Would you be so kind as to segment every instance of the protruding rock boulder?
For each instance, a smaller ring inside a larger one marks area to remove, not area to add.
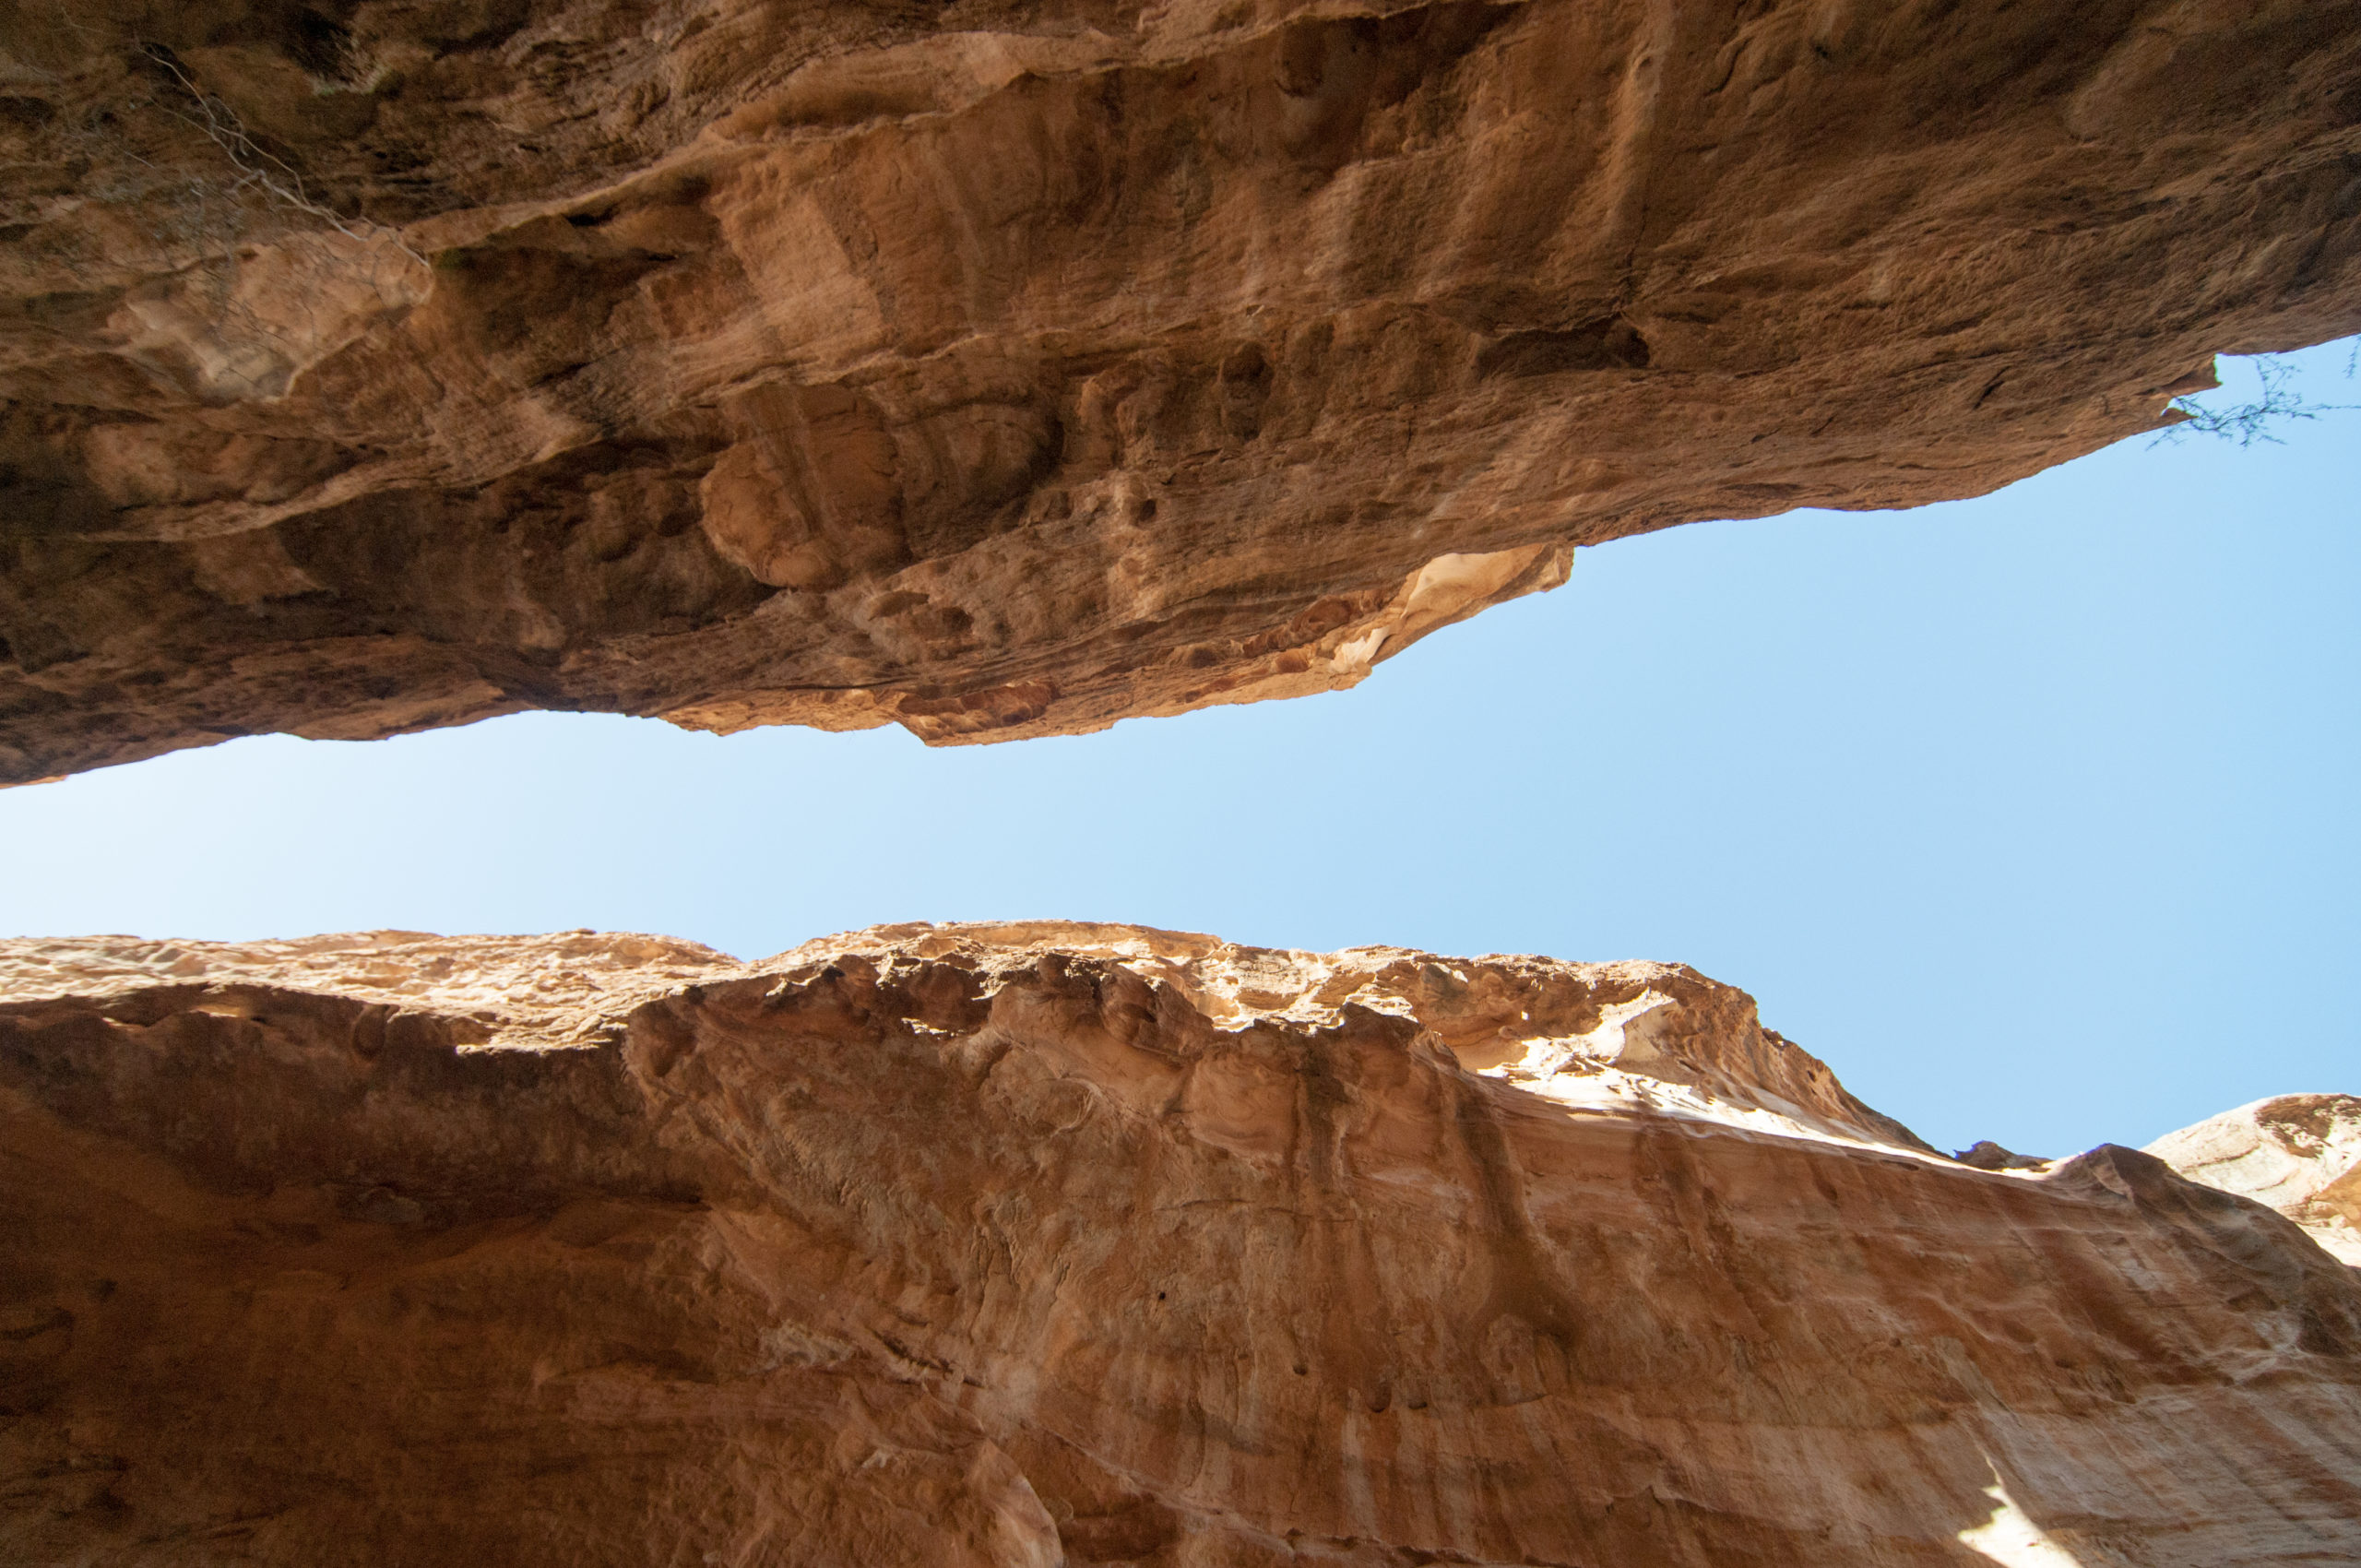
[[[1848,1096],[1824,1065],[1761,1026],[1746,996],[1676,966],[1265,950],[1141,928],[1042,924],[889,928],[813,943],[759,965],[655,937],[433,938],[397,932],[236,946],[110,938],[0,944],[0,1558],[24,1562],[888,1565],[1598,1564],[1785,1568],[2309,1565],[2361,1555],[2361,1279],[2264,1206],[2183,1180],[2152,1156],[2109,1146],[2036,1172],[1963,1167]]]
[[[1955,1151],[1952,1158],[1964,1165],[1986,1170],[2034,1170],[2053,1163],[2045,1158],[2021,1155],[1991,1140],[1978,1140],[1969,1149]]]
[[[1085,731],[1122,718],[1344,687],[1438,625],[1564,579],[1573,548],[1689,520],[1823,505],[1883,508],[1977,493],[2156,424],[2173,395],[2210,385],[2213,354],[2290,348],[2361,329],[2361,227],[2353,187],[2361,39],[2348,6],[2309,0],[1939,5],[1255,0],[604,5],[565,0],[76,2],[0,10],[0,783],[35,778],[260,731],[364,738],[536,707],[656,715],[693,727],[903,725],[939,743]]]

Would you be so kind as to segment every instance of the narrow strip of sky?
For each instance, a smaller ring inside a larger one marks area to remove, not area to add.
[[[0,794],[0,932],[261,937],[352,928],[514,932],[583,926],[671,932],[750,956],[875,921],[1052,916],[1139,921],[1312,949],[1363,943],[1684,961],[1758,994],[1767,1022],[1831,1061],[1857,1092],[1948,1147],[1986,1136],[2041,1154],[2149,1137],[2267,1092],[2361,1088],[2355,1026],[2335,1004],[2355,979],[2361,540],[2355,483],[2361,413],[2277,422],[2278,443],[2133,441],[1984,498],[1900,514],[1813,514],[1679,529],[1582,552],[1566,588],[1500,609],[1411,648],[1348,695],[1126,723],[1097,736],[930,753],[899,731],[693,736],[647,720],[534,715],[364,745],[262,738]],[[2361,402],[2343,345],[2291,359],[2316,402]],[[2253,396],[2253,371],[2229,365],[2222,405]]]

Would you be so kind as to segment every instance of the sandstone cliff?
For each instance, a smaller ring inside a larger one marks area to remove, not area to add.
[[[2361,23],[2350,0],[2094,0],[2094,4],[1395,0],[965,0],[923,7],[765,0],[24,0],[0,18],[0,782],[28,779],[264,731],[362,738],[533,707],[652,713],[689,726],[904,724],[934,742],[1007,738],[1347,684],[1432,628],[1565,576],[1572,547],[1683,521],[1820,505],[1891,507],[1980,492],[2155,423],[2169,395],[2207,384],[2211,354],[2296,346],[2361,327]]]
[[[2157,1140],[2145,1149],[2189,1179],[2264,1203],[2304,1226],[2321,1246],[2348,1264],[2361,1267],[2361,1098],[2332,1093],[2272,1097],[2226,1112]]]
[[[1936,1156],[1758,1022],[1748,998],[1680,968],[1363,950],[1308,956],[1133,928],[1046,925],[884,929],[812,944],[758,966],[652,937],[450,938],[390,933],[236,946],[110,938],[0,944],[0,1554],[18,1562],[332,1563],[1180,1564],[1983,1565],[2321,1564],[2361,1558],[2361,1280],[2279,1215],[2113,1146],[2032,1171],[1981,1171]]]

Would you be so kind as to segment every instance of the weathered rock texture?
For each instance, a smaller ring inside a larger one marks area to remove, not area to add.
[[[2227,1112],[2160,1138],[2146,1148],[2187,1178],[2263,1203],[2306,1227],[2322,1247],[2352,1265],[2361,1266],[2361,1098],[2332,1093],[2272,1097]]]
[[[1014,737],[1350,683],[1429,629],[1564,576],[1572,547],[1683,521],[1813,505],[1897,506],[1980,492],[2155,423],[2169,394],[2206,384],[2210,354],[2288,347],[2361,329],[2361,13],[2350,0],[1529,1],[841,4],[739,0],[27,0],[0,15],[0,778],[22,780],[263,731],[360,738],[535,707],[651,713],[691,726],[904,724],[936,742]]]
[[[1028,926],[880,929],[744,967],[691,945],[646,938],[435,939],[395,933],[239,947],[101,939],[0,946],[0,1279],[6,1292],[0,1556],[40,1562],[1388,1565],[2324,1565],[2361,1555],[2361,1280],[2280,1216],[2114,1146],[2035,1172],[1985,1172],[1944,1159],[1846,1095],[1821,1063],[1760,1027],[1745,996],[1677,967],[1263,951],[1130,927]]]

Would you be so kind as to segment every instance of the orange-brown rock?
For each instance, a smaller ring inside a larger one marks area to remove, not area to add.
[[[2346,1562],[2361,1557],[2361,1280],[2281,1216],[2114,1146],[2035,1170],[1984,1171],[1936,1156],[1758,1022],[1745,996],[1679,968],[1358,950],[1318,956],[1128,927],[896,927],[812,944],[758,966],[657,938],[352,936],[233,947],[107,938],[0,944],[0,1556],[29,1562],[1399,1565],[2140,1568]]]
[[[25,0],[0,14],[0,776],[26,780],[260,731],[366,737],[533,707],[652,713],[689,726],[904,724],[937,742],[1088,730],[1122,717],[1347,685],[1428,630],[1564,576],[1572,547],[1687,520],[1813,505],[1893,506],[1980,492],[2155,423],[2168,396],[2207,384],[2210,354],[2287,347],[2361,329],[2361,20],[2350,0],[2094,0],[2088,4],[1599,0],[1185,0],[904,6],[765,0]]]

